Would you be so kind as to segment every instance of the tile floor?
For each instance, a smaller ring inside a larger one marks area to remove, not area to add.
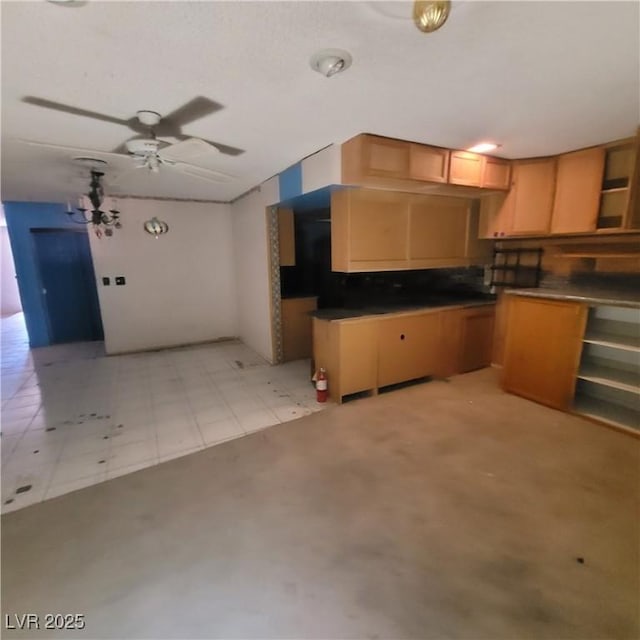
[[[2,472],[2,513],[7,512],[209,447],[272,425],[296,419],[327,406],[315,402],[315,392],[308,379],[309,361],[298,361],[274,367],[239,341],[119,356],[105,356],[102,342],[69,344],[29,350],[22,313],[2,318],[1,436]]]

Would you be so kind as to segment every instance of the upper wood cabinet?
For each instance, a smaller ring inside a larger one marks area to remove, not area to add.
[[[433,192],[452,196],[452,189],[444,185],[455,185],[496,190],[509,190],[510,161],[462,151],[454,151],[444,148],[366,134],[361,134],[342,144],[342,182],[346,184],[396,188],[401,188],[407,191],[422,189],[425,182],[433,184]]]
[[[280,266],[295,266],[296,262],[295,257],[295,240],[294,217],[293,211],[288,209],[278,209],[278,229],[279,251],[279,262]]]
[[[506,390],[558,409],[567,410],[572,400],[581,351],[581,343],[585,328],[587,312],[586,306],[578,303],[552,301],[511,296],[508,302],[508,316],[502,386]]]
[[[337,191],[332,194],[331,217],[332,270],[343,272],[356,272],[462,266],[485,263],[490,251],[489,243],[477,243],[477,212],[471,209],[469,200],[439,196],[420,196],[406,193],[355,188]]]
[[[419,180],[441,183],[447,183],[449,174],[449,161],[450,151],[446,149],[424,145],[410,143],[410,177]]]
[[[451,151],[449,182],[453,184],[499,190],[509,190],[511,183],[511,162],[509,161],[464,151]]]
[[[359,184],[369,178],[403,179],[409,177],[410,163],[410,143],[400,140],[370,135],[360,135],[353,138],[342,145],[342,174],[343,182]]]
[[[515,197],[513,203],[513,209],[511,235],[542,235],[549,232],[555,186],[556,164],[555,158],[546,158],[520,161],[515,164],[514,183]]]
[[[500,238],[512,236],[545,235],[549,232],[555,185],[556,163],[554,157],[513,162],[513,178],[511,190],[505,194],[494,194],[481,198],[480,213],[480,227],[479,236],[483,238]]]
[[[463,151],[453,151],[451,154],[449,176],[449,182],[452,184],[481,187],[482,175],[483,156],[474,153]]]
[[[465,256],[467,237],[467,227],[469,223],[470,201],[462,199],[439,196],[422,197],[414,196],[409,201],[410,236],[409,241],[409,259],[411,268],[425,268],[447,259],[458,259]]]
[[[557,234],[583,232],[592,232],[596,229],[600,200],[600,195],[605,163],[605,151],[602,146],[560,155],[557,160],[557,176],[551,226],[551,233]]]
[[[511,179],[512,165],[511,161],[495,158],[488,156],[484,156],[482,178],[481,187],[488,189],[509,190],[511,187]]]
[[[332,228],[331,232],[332,266],[333,271],[370,271],[404,269],[408,267],[408,254],[407,247],[409,211],[407,195],[399,192],[365,189],[345,189],[332,193],[331,212]]]

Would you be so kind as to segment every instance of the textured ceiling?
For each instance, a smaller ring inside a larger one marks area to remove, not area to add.
[[[634,134],[639,118],[640,3],[632,2],[454,2],[449,20],[439,32],[421,34],[410,21],[410,2],[109,2],[87,0],[71,7],[44,1],[14,2],[0,2],[2,38],[2,199],[61,200],[86,187],[82,172],[71,163],[72,153],[27,146],[14,140],[24,139],[110,151],[134,134],[125,127],[48,110],[21,102],[22,96],[31,95],[126,119],[142,108],[166,114],[196,96],[207,96],[224,108],[183,128],[186,133],[247,150],[240,156],[216,155],[207,166],[236,176],[235,181],[218,185],[166,170],[156,174],[137,169],[110,191],[143,196],[230,200],[311,153],[364,131],[462,149],[486,137],[501,142],[504,157],[522,157],[552,154]],[[309,69],[309,58],[316,50],[328,47],[346,48],[353,56],[353,66],[343,74],[327,79]],[[108,173],[129,168],[131,161],[127,158],[110,164]]]

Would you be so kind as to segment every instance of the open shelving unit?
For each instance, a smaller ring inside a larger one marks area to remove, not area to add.
[[[607,149],[599,210],[596,226],[597,230],[610,230],[624,227],[631,195],[631,185],[634,175],[636,159],[636,150],[632,141],[625,141]]]
[[[636,432],[640,432],[640,309],[623,307],[605,306],[590,307],[577,378],[576,391],[574,401],[574,412],[600,420],[612,425]]]

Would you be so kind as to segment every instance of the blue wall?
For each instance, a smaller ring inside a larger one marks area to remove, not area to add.
[[[86,230],[85,227],[71,221],[65,213],[66,209],[64,204],[52,203],[6,202],[3,204],[12,251],[14,259],[19,290],[31,347],[47,346],[51,344],[46,311],[42,297],[40,279],[37,266],[35,248],[30,230],[36,228]]]
[[[298,162],[279,174],[278,178],[279,182],[279,191],[280,201],[282,201],[298,196],[302,194],[302,163]]]

